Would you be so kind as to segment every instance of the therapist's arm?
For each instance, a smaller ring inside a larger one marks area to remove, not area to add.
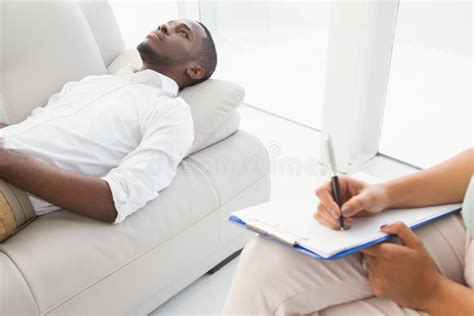
[[[474,315],[474,290],[453,281],[444,276],[440,276],[440,279],[436,287],[432,293],[432,297],[428,299],[427,304],[424,310],[428,311],[432,315]]]
[[[21,155],[0,147],[0,178],[1,178],[18,187],[37,196],[42,199],[64,209],[102,221],[113,223],[117,215],[111,191],[106,181],[98,178],[62,169],[40,162],[33,160]]]
[[[471,177],[474,172],[474,148],[470,148],[446,161],[428,169],[424,170],[380,184],[370,185],[348,177],[340,177],[340,185],[344,203],[340,209],[332,197],[332,187],[330,181],[315,191],[320,201],[314,216],[315,219],[322,224],[335,229],[339,229],[339,218],[341,211],[345,219],[346,229],[350,227],[353,217],[375,215],[389,208],[408,208],[461,202],[467,189]]]
[[[428,169],[406,176],[381,184],[387,195],[389,208],[418,207],[432,205],[455,203],[462,201],[471,178],[474,172],[474,148],[470,148],[446,161]]]

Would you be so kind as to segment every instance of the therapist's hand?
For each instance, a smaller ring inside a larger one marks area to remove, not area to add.
[[[383,243],[361,251],[367,261],[366,264],[368,274],[368,278],[375,296],[392,300],[399,305],[415,309],[428,310],[432,303],[431,300],[434,296],[435,292],[443,280],[442,276],[438,272],[433,259],[419,238],[403,222],[398,222],[380,229],[385,233],[397,235],[404,244]]]
[[[370,185],[349,177],[339,177],[340,188],[343,201],[343,205],[340,209],[333,198],[331,182],[328,182],[316,190],[316,194],[320,201],[316,211],[313,216],[318,222],[338,231],[341,228],[338,219],[342,211],[344,218],[345,229],[349,229],[354,216],[369,216],[377,214],[384,210],[388,205],[388,198],[384,188],[380,185]]]

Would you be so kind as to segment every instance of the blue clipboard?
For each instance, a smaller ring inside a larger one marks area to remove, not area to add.
[[[349,255],[357,252],[361,250],[394,238],[396,235],[389,235],[372,241],[350,249],[345,250],[330,257],[326,258],[319,255],[308,249],[298,245],[292,246],[279,240],[273,238],[266,234],[262,234],[262,232],[252,229],[246,225],[246,223],[239,218],[233,215],[228,218],[230,222],[243,228],[259,234],[261,236],[267,239],[281,244],[285,246],[305,254],[319,260],[335,260],[340,259]],[[412,228],[410,229],[414,230],[446,217],[450,216],[461,211],[462,208],[458,208],[449,212],[426,221],[409,227]]]

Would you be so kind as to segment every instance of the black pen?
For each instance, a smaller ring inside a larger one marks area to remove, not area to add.
[[[331,177],[332,187],[333,195],[334,199],[339,207],[340,209],[342,205],[341,193],[340,192],[339,180],[337,175],[335,175]],[[343,231],[344,229],[344,218],[341,210],[341,213],[339,217],[340,230]]]
[[[342,205],[342,197],[340,191],[339,178],[338,180],[337,171],[332,144],[329,135],[326,132],[323,138],[328,156],[332,174],[331,179],[333,197],[340,209]],[[343,231],[344,229],[344,218],[341,211],[339,218],[340,230]]]

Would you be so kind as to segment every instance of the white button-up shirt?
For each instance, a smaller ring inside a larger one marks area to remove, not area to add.
[[[158,192],[169,185],[176,173],[178,165],[191,148],[194,136],[193,125],[190,109],[183,99],[177,96],[178,86],[172,79],[152,70],[139,71],[129,65],[122,68],[117,75],[88,76],[81,80],[66,83],[60,92],[50,97],[47,106],[35,108],[29,117],[23,122],[0,129],[0,137],[3,137],[4,147],[61,168],[100,178],[108,182],[118,215],[114,223],[118,223],[158,196]],[[60,208],[29,194],[30,199],[38,216]]]

